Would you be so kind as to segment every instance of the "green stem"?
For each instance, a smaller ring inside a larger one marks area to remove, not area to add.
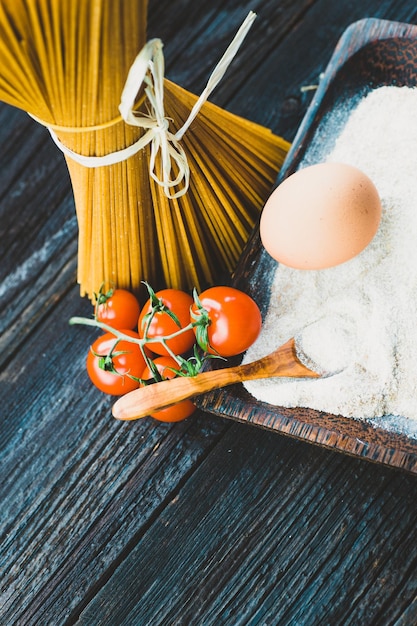
[[[95,327],[109,332],[119,339],[129,341],[138,345],[143,348],[146,344],[157,343],[163,343],[166,348],[172,355],[175,358],[174,354],[166,344],[166,342],[177,337],[187,331],[201,324],[199,321],[191,322],[186,326],[171,334],[161,338],[155,337],[147,338],[146,336],[142,338],[135,338],[120,331],[103,322],[101,322],[93,318],[87,318],[77,316],[70,318],[69,325],[74,325],[78,324]]]

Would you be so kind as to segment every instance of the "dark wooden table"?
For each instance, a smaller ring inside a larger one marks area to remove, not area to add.
[[[0,622],[1,626],[147,625],[304,625],[401,626],[417,623],[417,482],[415,476],[257,428],[200,412],[180,424],[162,424],[148,418],[129,424],[116,422],[110,415],[112,400],[93,389],[87,379],[83,364],[91,331],[68,326],[71,315],[90,315],[90,304],[81,298],[75,282],[77,231],[71,188],[64,160],[44,130],[21,111],[0,105],[0,208],[1,258],[0,271],[1,491]],[[261,123],[291,141],[312,97],[302,86],[316,84],[346,26],[363,17],[375,17],[413,23],[417,21],[417,3],[407,0],[254,0],[250,3],[240,1],[150,0],[149,35],[163,38],[168,77],[197,94],[203,87],[212,68],[250,8],[259,16],[234,66],[210,99],[231,111]]]

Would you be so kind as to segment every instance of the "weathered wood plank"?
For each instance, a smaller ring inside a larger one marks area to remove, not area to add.
[[[45,131],[21,113],[0,105],[0,321],[0,382],[3,394],[0,421],[1,502],[0,569],[1,579],[0,622],[8,625],[105,624],[276,624],[336,623],[382,625],[415,617],[416,549],[416,481],[411,477],[268,433],[201,414],[179,425],[163,425],[147,419],[133,424],[118,424],[110,418],[110,401],[90,387],[83,368],[90,332],[68,327],[69,316],[90,313],[89,304],[80,300],[75,282],[76,227],[69,181],[64,163]],[[150,2],[150,35],[163,38],[169,77],[197,93],[205,83],[212,67],[250,8],[260,15],[224,82],[211,99],[292,139],[307,104],[308,95],[300,95],[299,86],[316,80],[345,25],[364,14],[411,21],[417,17],[415,3],[371,0],[343,5],[326,0],[240,2],[215,0],[206,5],[190,0]]]
[[[291,142],[311,99],[311,91],[302,92],[300,87],[317,84],[320,74],[324,70],[338,40],[348,25],[367,16],[415,23],[417,18],[417,7],[407,0],[385,0],[381,2],[356,0],[349,3],[321,0],[317,2],[303,2],[302,14],[292,15],[293,3],[261,2],[257,8],[259,17],[253,28],[259,29],[260,34],[249,41],[239,55],[245,56],[241,70],[242,74],[249,68],[245,77],[239,73],[239,80],[246,80],[245,97],[237,95],[227,102],[227,107],[238,114],[263,124]],[[232,72],[226,83],[221,84],[213,95],[214,102],[218,98],[224,103],[224,89],[233,93],[230,83],[236,78]],[[272,39],[276,43],[270,51],[269,44]],[[286,33],[281,41],[280,32]],[[252,46],[258,45],[255,51]]]
[[[282,439],[260,430],[235,425],[222,439],[211,454],[149,529],[76,623],[83,626],[101,624],[221,624],[358,624],[377,625],[393,623],[409,606],[410,596],[403,589],[416,583],[416,571],[408,569],[417,557],[416,534],[417,482],[414,478],[364,462]]]

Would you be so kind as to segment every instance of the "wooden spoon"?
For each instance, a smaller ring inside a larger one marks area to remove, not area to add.
[[[143,387],[128,393],[117,400],[112,409],[113,416],[120,420],[132,420],[147,416],[156,411],[174,404],[182,400],[222,387],[247,380],[275,377],[305,377],[316,378],[321,376],[304,366],[297,357],[294,339],[293,338],[269,355],[253,362],[233,367],[214,370],[200,373],[192,377],[179,377],[163,381]]]

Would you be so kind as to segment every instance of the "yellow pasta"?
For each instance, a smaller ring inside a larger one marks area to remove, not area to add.
[[[188,191],[178,198],[168,198],[163,188],[151,178],[149,170],[150,145],[119,163],[89,168],[66,155],[72,185],[79,228],[78,279],[81,295],[92,297],[102,284],[139,291],[143,280],[158,288],[166,286],[187,289],[213,284],[216,278],[232,271],[270,190],[289,147],[288,143],[265,128],[206,102],[182,139],[191,173]],[[81,155],[104,156],[128,147],[144,135],[145,130],[125,123],[119,112],[120,98],[131,64],[146,42],[147,1],[143,0],[2,0],[0,7],[0,99],[27,112],[52,130],[66,147]],[[169,80],[164,79],[165,114],[173,134],[184,124],[197,97]],[[146,113],[149,103],[142,89],[135,108]],[[157,155],[156,170],[161,172],[161,158]]]

